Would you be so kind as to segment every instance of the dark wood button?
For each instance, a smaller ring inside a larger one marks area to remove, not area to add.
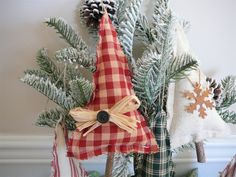
[[[97,121],[103,124],[108,122],[110,117],[111,116],[107,113],[109,112],[103,111],[99,111],[97,114]]]

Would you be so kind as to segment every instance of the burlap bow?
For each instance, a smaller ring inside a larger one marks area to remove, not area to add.
[[[86,109],[80,107],[70,110],[69,114],[77,121],[76,125],[79,131],[81,131],[86,128],[90,127],[91,128],[82,135],[85,136],[90,132],[101,125],[103,125],[97,119],[98,112],[105,111],[108,113],[109,117],[109,121],[112,122],[122,129],[126,130],[127,132],[132,133],[136,130],[137,126],[137,122],[138,122],[135,117],[131,117],[124,115],[124,114],[138,109],[141,103],[137,97],[133,95],[129,95],[131,96],[127,96],[122,99],[109,109],[105,109],[97,111]]]

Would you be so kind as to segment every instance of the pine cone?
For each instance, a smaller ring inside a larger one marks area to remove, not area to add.
[[[209,77],[208,78],[207,76],[206,81],[209,82],[209,87],[212,88],[213,92],[214,96],[213,94],[213,98],[217,103],[220,99],[222,91],[221,86],[220,84],[216,84],[218,83],[213,79]]]
[[[115,0],[85,0],[81,10],[81,16],[84,20],[87,26],[90,27],[94,27],[94,28],[98,27],[99,22],[101,18],[104,13],[103,7],[104,6],[107,11],[110,18],[113,19],[113,17],[116,11],[115,4]],[[102,4],[103,1],[103,5]]]

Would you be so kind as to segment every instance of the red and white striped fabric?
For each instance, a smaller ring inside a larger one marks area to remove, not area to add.
[[[236,155],[235,155],[228,165],[226,167],[223,172],[222,172],[220,177],[236,177]]]
[[[117,37],[117,34],[107,14],[105,13],[100,22],[99,37],[99,43],[97,47],[97,56],[96,67],[97,69],[93,76],[93,80],[95,85],[94,97],[86,107],[89,110],[97,111],[111,108],[116,103],[127,96],[134,95],[134,92],[132,88],[131,75],[128,66],[127,59],[122,50]],[[134,118],[139,121],[137,124],[137,130],[135,133],[131,134],[115,125],[114,123],[110,122],[105,123],[95,129],[86,136],[82,136],[83,133],[78,130],[74,131],[69,140],[68,147],[68,155],[80,159],[86,159],[109,152],[115,152],[128,153],[132,152],[147,153],[154,153],[158,152],[158,146],[154,137],[151,131],[147,126],[144,117],[136,110],[125,114],[126,115]]]
[[[51,166],[51,177],[88,177],[87,173],[82,167],[80,163],[75,163],[74,159],[70,157],[67,157],[67,148],[66,146],[67,134],[63,133],[65,132],[61,126],[62,125],[58,124],[55,130],[55,139],[53,147],[53,158]]]

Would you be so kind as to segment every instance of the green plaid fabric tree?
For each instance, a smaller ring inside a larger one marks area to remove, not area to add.
[[[154,154],[143,155],[143,160],[141,176],[144,177],[173,177],[174,175],[174,165],[172,161],[172,156],[170,146],[170,141],[168,132],[166,128],[167,122],[166,116],[162,114],[158,113],[156,116],[155,121],[156,119],[155,125],[153,125],[152,130],[156,137],[155,137],[158,143],[160,148],[158,153]]]

